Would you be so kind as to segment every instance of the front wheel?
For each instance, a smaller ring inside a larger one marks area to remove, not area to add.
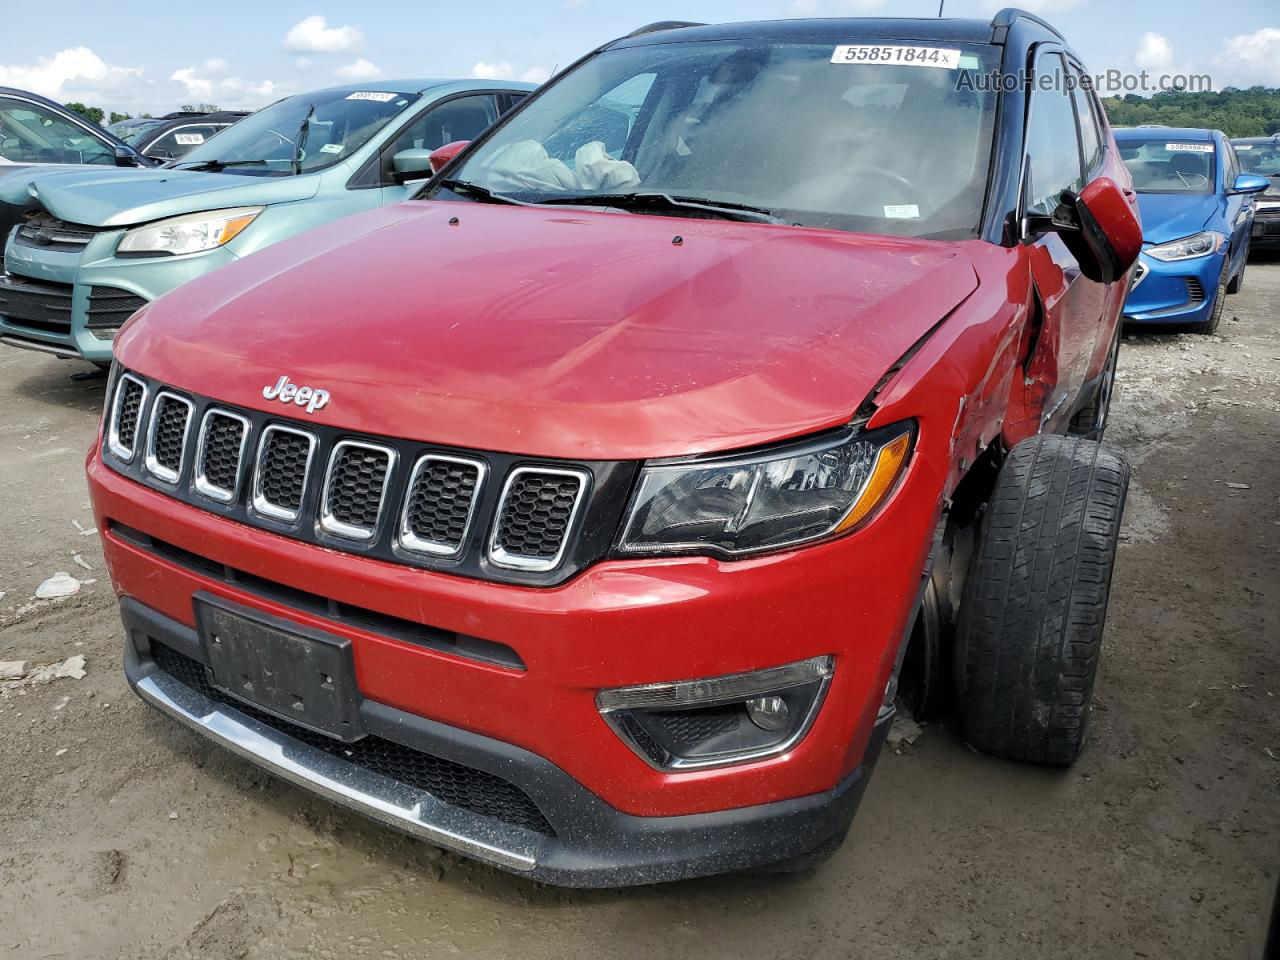
[[[1206,335],[1215,333],[1218,327],[1225,308],[1225,302],[1228,291],[1228,276],[1230,261],[1229,255],[1224,262],[1215,292],[1215,298],[1209,317],[1191,329],[1194,333]]]
[[[1014,447],[999,471],[959,610],[956,657],[958,695],[964,737],[979,750],[1008,759],[1063,766],[1073,763],[1083,747],[1090,702],[1099,660],[1109,592],[1129,474],[1125,460],[1107,446],[1081,438],[1044,435],[1028,438]]]
[[[1120,330],[1118,327],[1097,387],[1091,400],[1073,416],[1070,427],[1070,433],[1074,436],[1078,436],[1097,441],[1102,440],[1108,423],[1110,407],[1114,394],[1120,344]]]

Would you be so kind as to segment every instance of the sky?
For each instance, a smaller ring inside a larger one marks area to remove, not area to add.
[[[430,77],[494,77],[540,81],[594,47],[654,20],[675,19],[711,22],[817,16],[937,16],[939,0],[647,0],[641,5],[612,0],[474,0],[466,4],[433,0],[326,3],[321,0],[225,0],[199,4],[189,2],[104,4],[98,0],[60,0],[52,6],[20,0],[0,0],[0,84],[31,90],[64,102],[79,101],[119,112],[160,114],[197,101],[253,110],[286,95],[359,80]],[[1050,19],[1092,70],[1211,75],[1214,89],[1261,84],[1280,87],[1280,0],[1022,0],[1021,6]],[[988,18],[1008,0],[945,0],[947,16]]]

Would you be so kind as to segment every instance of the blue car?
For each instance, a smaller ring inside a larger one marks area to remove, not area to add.
[[[1223,312],[1226,295],[1238,292],[1243,281],[1254,214],[1253,197],[1271,185],[1267,178],[1243,173],[1234,149],[1221,131],[1148,126],[1113,130],[1122,158],[1131,174],[1138,197],[1144,232],[1143,248],[1122,317],[1129,324],[1182,325],[1192,331],[1207,334],[1215,332]]]

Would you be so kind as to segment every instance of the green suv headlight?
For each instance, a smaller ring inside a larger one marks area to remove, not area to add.
[[[172,218],[129,230],[120,241],[116,253],[128,256],[159,256],[189,254],[214,249],[229,242],[252,223],[263,210],[262,205],[196,213]]]
[[[900,424],[870,432],[849,428],[806,442],[735,457],[650,463],[643,469],[618,548],[624,554],[705,553],[733,557],[792,546],[846,532],[865,520],[893,489],[910,453],[914,431],[910,425]]]

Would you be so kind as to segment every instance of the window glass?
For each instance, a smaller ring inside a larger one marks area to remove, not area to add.
[[[1075,83],[1072,93],[1075,102],[1081,137],[1082,150],[1084,158],[1084,168],[1086,175],[1092,173],[1101,160],[1103,140],[1091,102],[1092,98],[1089,91],[1085,89],[1080,73],[1073,66],[1070,71]]]
[[[1028,211],[1049,216],[1059,206],[1061,194],[1067,190],[1078,191],[1083,187],[1084,179],[1082,171],[1076,122],[1070,93],[1066,88],[1063,75],[1064,65],[1061,56],[1054,54],[1040,58],[1037,71],[1037,88],[1032,98],[1027,138],[1028,168]],[[1052,75],[1052,82],[1039,80],[1044,75]]]
[[[1236,153],[1241,169],[1245,172],[1266,176],[1280,176],[1280,141],[1236,144]]]
[[[426,111],[412,122],[396,139],[389,149],[391,155],[406,149],[422,149],[433,150],[451,142],[474,139],[498,118],[494,95],[474,95],[456,98]]]
[[[92,136],[83,128],[40,105],[0,96],[0,160],[21,163],[115,164],[114,150],[106,143]]]
[[[1126,137],[1119,141],[1120,154],[1130,173],[1138,193],[1183,193],[1206,194],[1213,192],[1215,172],[1215,152],[1213,144],[1207,141],[1179,141],[1166,138],[1154,139],[1138,139]]]
[[[828,41],[760,42],[749,39],[624,46],[595,55],[546,88],[469,156],[453,177],[527,203],[589,203],[594,197],[633,193],[709,204],[747,206],[785,223],[903,236],[967,236],[976,231],[983,205],[992,146],[996,95],[979,82],[966,82],[996,68],[999,50],[991,45],[948,43],[959,51],[900,43],[847,48],[877,53],[863,62]],[[664,216],[694,216],[666,206]]]
[[[183,156],[195,147],[201,145],[226,125],[202,124],[182,126],[169,131],[146,148],[144,152],[147,156],[164,160],[172,160]]]

